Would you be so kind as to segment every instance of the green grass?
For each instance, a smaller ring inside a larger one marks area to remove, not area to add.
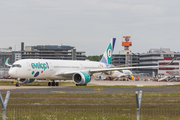
[[[18,120],[63,120],[120,120],[136,120],[136,109],[113,109],[115,108],[109,109],[98,109],[100,108],[92,109],[78,109],[80,108],[74,109],[66,109],[68,108],[60,109],[30,109],[24,108],[26,109],[8,109],[7,112],[7,120],[15,119]],[[165,110],[155,109],[148,109],[144,110],[141,110],[141,114],[140,119],[143,120],[179,120],[180,115],[178,114],[179,110],[175,110],[171,111],[166,109]],[[1,118],[2,114],[0,112],[0,120]]]
[[[70,93],[62,91],[54,91],[54,93],[43,94],[31,93],[11,93],[7,108],[8,108],[7,113],[7,120],[15,119],[22,120],[31,120],[36,119],[36,120],[40,119],[45,120],[65,120],[63,119],[70,120],[117,120],[121,119],[124,120],[136,120],[136,105],[135,92],[110,93],[106,93],[94,91],[95,92],[87,93],[88,92],[83,93],[72,91]],[[141,120],[152,120],[154,119],[159,120],[163,119],[170,120],[178,120],[180,117],[180,91],[167,91],[165,92],[143,92],[142,98],[141,113]],[[104,88],[108,87],[115,88],[134,88],[137,86],[96,86],[92,85],[86,87],[92,87],[92,89],[99,88]],[[174,85],[172,86],[146,86],[141,88],[179,88],[180,85]],[[23,84],[26,85],[30,85],[47,86],[47,82],[36,82],[29,84]],[[60,82],[60,85],[70,85],[74,86],[74,82]],[[0,81],[0,85],[11,85],[10,81]],[[2,93],[3,98],[5,98],[6,93]],[[0,112],[0,119],[2,119],[2,112]]]
[[[8,105],[7,116],[8,116],[7,120],[10,119],[31,120],[35,119],[50,120],[88,120],[114,120],[119,119],[128,120],[132,120],[136,119],[136,104],[135,93],[75,93],[70,94],[63,94],[59,93],[47,94],[25,93],[11,93],[10,98]],[[179,100],[180,93],[176,93],[170,92],[166,93],[162,92],[144,92],[143,95],[141,109],[141,120],[150,120],[154,119],[159,120],[159,119],[176,120],[180,118],[180,98]],[[2,96],[5,97],[5,93],[3,93]]]

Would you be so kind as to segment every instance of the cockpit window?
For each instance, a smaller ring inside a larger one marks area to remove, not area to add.
[[[21,65],[19,64],[15,64],[11,66],[14,67],[19,67],[20,69]]]

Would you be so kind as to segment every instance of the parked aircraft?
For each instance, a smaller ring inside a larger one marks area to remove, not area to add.
[[[134,78],[134,76],[133,76],[131,71],[129,70],[122,70],[120,71],[112,71],[104,72],[106,76],[107,74],[108,77],[115,78],[127,78],[131,80],[135,79]],[[163,66],[166,66],[171,65],[176,58],[172,59],[172,61],[166,65]],[[127,66],[125,65],[120,65],[123,66]],[[130,64],[128,65],[132,65],[134,64]]]
[[[117,71],[111,71],[105,72],[105,74],[103,74],[103,76],[107,76],[111,78],[127,78],[131,80],[135,79],[134,78],[134,76],[133,76],[131,71],[129,70],[120,70],[122,71],[115,70]]]
[[[50,86],[57,86],[60,84],[57,82],[54,81],[56,80],[70,80],[72,79],[76,85],[77,86],[85,86],[91,81],[91,77],[94,73],[103,72],[113,71],[118,70],[118,71],[131,69],[140,68],[146,68],[159,67],[157,66],[153,66],[133,67],[113,68],[109,68],[113,66],[108,62],[111,61],[112,56],[112,52],[114,49],[116,38],[112,38],[100,62],[88,61],[67,60],[59,60],[39,59],[23,59],[15,62],[11,65],[7,64],[9,59],[6,60],[6,65],[10,67],[9,71],[9,75],[17,79],[17,83],[16,86],[20,86],[20,83],[30,83],[34,81],[36,79],[49,79],[53,82],[48,82],[49,87]]]

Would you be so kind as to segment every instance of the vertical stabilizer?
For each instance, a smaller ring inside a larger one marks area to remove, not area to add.
[[[100,61],[101,62],[106,64],[110,64],[111,62],[112,57],[113,53],[116,40],[116,38],[112,38],[109,44],[102,57]]]

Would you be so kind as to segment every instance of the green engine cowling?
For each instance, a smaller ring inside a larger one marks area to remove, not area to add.
[[[29,78],[21,78],[19,79],[20,83],[31,83],[35,81],[35,79]]]
[[[79,73],[75,73],[73,76],[73,78],[72,78],[75,84],[86,84],[90,82],[91,81],[91,77],[88,73],[82,72],[77,72]]]

